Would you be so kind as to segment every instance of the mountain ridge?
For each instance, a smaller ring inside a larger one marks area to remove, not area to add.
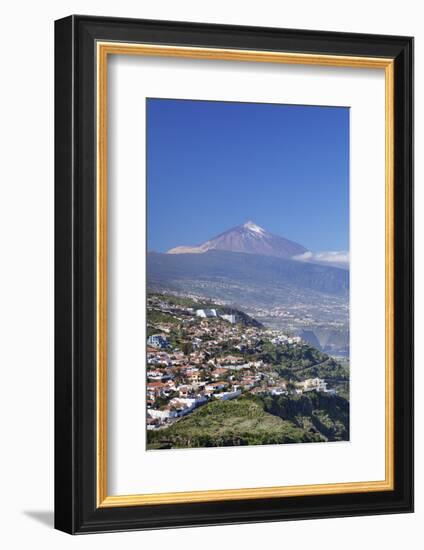
[[[171,255],[186,254],[203,254],[212,250],[222,250],[232,252],[237,252],[282,258],[289,258],[309,252],[305,247],[295,242],[269,232],[251,220],[249,220],[243,224],[233,227],[221,233],[199,245],[195,246],[179,246],[169,249],[166,253]]]
[[[313,291],[332,295],[347,296],[349,288],[349,272],[336,267],[305,263],[290,259],[269,256],[219,250],[211,250],[199,255],[188,254],[168,254],[153,252],[148,253],[148,277],[149,285],[160,288],[189,289],[191,285],[201,285],[205,287],[237,285],[242,294],[247,292],[247,288],[255,288],[259,294],[266,294],[267,289],[272,290],[277,288],[281,291],[295,288],[301,291]]]

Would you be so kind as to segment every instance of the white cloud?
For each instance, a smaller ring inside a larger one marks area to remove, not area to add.
[[[339,267],[348,268],[349,264],[349,251],[332,251],[314,252],[308,251],[300,255],[294,256],[293,259],[304,262],[326,264],[335,266]]]

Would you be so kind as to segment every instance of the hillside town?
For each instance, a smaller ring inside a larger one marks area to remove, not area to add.
[[[301,394],[309,392],[322,392],[332,396],[338,392],[325,378],[307,375],[308,368],[325,363],[329,357],[311,357],[311,349],[300,337],[265,327],[242,312],[214,304],[203,304],[200,300],[179,298],[160,294],[149,294],[147,309],[147,358],[146,381],[147,405],[147,429],[154,430],[167,427],[207,403],[216,400],[225,401],[235,399],[247,392],[252,394],[277,396]],[[292,375],[283,372],[273,355],[277,349],[287,356],[298,358]]]

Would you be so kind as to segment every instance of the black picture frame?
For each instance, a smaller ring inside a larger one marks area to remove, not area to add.
[[[413,39],[409,37],[375,35],[159,21],[73,15],[55,22],[55,528],[72,534],[145,529],[397,513],[413,511]],[[385,491],[191,503],[99,508],[96,503],[96,165],[95,44],[98,40],[307,53],[341,56],[386,57],[394,60],[395,77],[394,84],[394,313],[394,491]]]

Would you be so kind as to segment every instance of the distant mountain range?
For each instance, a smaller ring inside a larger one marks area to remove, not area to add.
[[[202,254],[214,250],[218,250],[284,258],[291,258],[295,256],[300,256],[310,251],[304,247],[297,243],[271,233],[250,220],[242,225],[236,226],[197,246],[180,246],[168,250],[167,254]]]
[[[196,291],[203,295],[243,303],[267,303],[278,302],[279,295],[297,294],[305,298],[312,293],[322,293],[328,295],[347,296],[349,287],[349,271],[329,266],[301,262],[289,259],[247,253],[218,250],[210,250],[200,254],[187,253],[171,254],[156,253],[152,252],[148,254],[147,271],[149,286],[158,289],[189,291]]]

